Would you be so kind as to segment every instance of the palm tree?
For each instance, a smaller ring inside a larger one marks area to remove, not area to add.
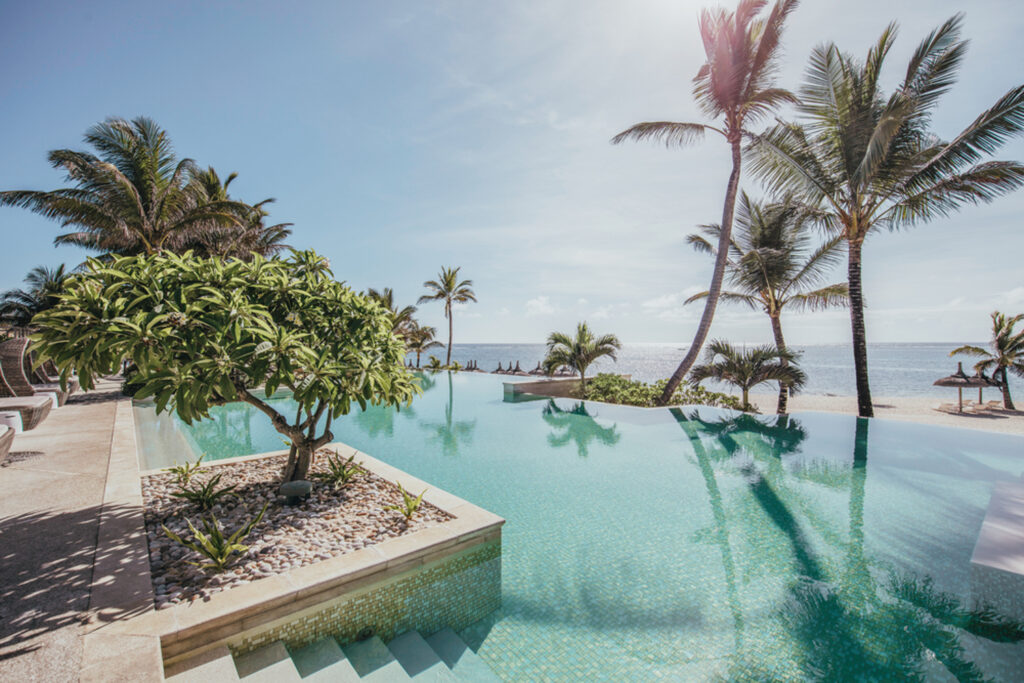
[[[795,101],[793,94],[775,86],[774,79],[781,35],[786,17],[797,7],[797,0],[777,0],[767,17],[758,19],[768,0],[741,0],[733,13],[723,9],[701,10],[700,31],[707,60],[695,76],[693,94],[707,117],[723,119],[721,127],[698,123],[658,122],[640,123],[615,136],[612,141],[653,139],[662,141],[668,146],[683,146],[703,138],[708,130],[721,135],[731,147],[732,168],[726,190],[718,249],[712,278],[699,326],[686,355],[667,383],[658,404],[665,406],[696,361],[709,332],[720,295],[732,229],[734,208],[740,181],[743,137],[748,134],[747,126],[771,115],[781,104]]]
[[[606,356],[615,361],[617,351],[621,349],[621,343],[615,335],[607,334],[600,337],[595,337],[586,322],[579,322],[574,336],[565,333],[551,332],[547,342],[547,354],[543,363],[546,373],[550,374],[562,367],[568,367],[579,373],[581,380],[581,393],[586,394],[586,369],[598,358]]]
[[[732,384],[741,389],[743,409],[750,410],[749,395],[750,389],[762,383],[776,381],[787,386],[791,393],[799,390],[806,381],[806,374],[794,364],[798,356],[792,351],[779,349],[771,345],[764,345],[742,350],[737,349],[724,340],[713,340],[708,346],[705,357],[705,363],[694,367],[690,376],[691,382],[698,383],[706,379],[711,379]]]
[[[140,117],[130,121],[114,118],[89,128],[84,138],[99,154],[56,149],[48,154],[52,167],[63,169],[73,186],[47,192],[26,190],[0,192],[0,205],[23,207],[77,229],[56,237],[55,244],[71,244],[106,253],[127,254],[152,253],[173,247],[173,243],[213,223],[225,226],[243,223],[253,207],[230,199],[207,201],[203,196],[201,184],[192,180],[199,170],[191,159],[176,159],[168,134],[149,118]]]
[[[809,214],[793,201],[787,200],[766,205],[753,200],[744,192],[740,194],[727,264],[727,273],[734,290],[721,292],[722,300],[742,303],[765,312],[770,319],[776,347],[785,352],[786,346],[781,324],[782,310],[816,310],[847,305],[848,296],[846,283],[823,284],[828,270],[840,259],[839,248],[843,240],[837,236],[814,248],[808,230]],[[698,251],[716,255],[721,230],[719,225],[700,226],[705,235],[691,234],[687,240]],[[786,414],[789,393],[786,385],[780,383],[777,410],[777,414]],[[706,291],[691,296],[685,303],[690,303],[709,296]]]
[[[477,302],[471,280],[458,280],[459,267],[454,268],[442,267],[437,280],[427,280],[424,285],[430,292],[420,297],[417,304],[434,301],[444,301],[444,315],[448,320],[449,334],[445,366],[450,365],[453,333],[453,303]]]
[[[367,291],[367,295],[385,308],[391,313],[393,334],[408,341],[411,326],[415,324],[413,317],[417,310],[415,306],[407,306],[398,308],[394,300],[394,291],[390,288],[384,288],[382,292],[370,287]]]
[[[941,141],[928,128],[939,99],[952,87],[967,44],[959,39],[962,17],[958,14],[928,35],[912,55],[904,79],[890,96],[881,92],[880,78],[886,56],[895,42],[896,24],[890,24],[862,63],[830,43],[813,50],[798,109],[803,124],[781,123],[754,141],[753,169],[771,191],[792,193],[810,206],[821,207],[820,224],[847,241],[850,312],[859,412],[863,418],[873,416],[869,384],[862,286],[862,246],[867,236],[880,229],[894,230],[948,215],[966,203],[988,202],[1024,185],[1024,165],[1015,162],[983,160],[1024,128],[1024,85],[1012,89],[950,142]]]
[[[1003,396],[1004,409],[1015,410],[1008,383],[1008,371],[1020,377],[1024,377],[1024,328],[1020,332],[1015,330],[1016,325],[1024,319],[1024,313],[1009,317],[997,311],[991,314],[993,324],[991,352],[978,346],[964,345],[952,351],[949,355],[963,354],[983,358],[973,366],[978,373],[990,371],[993,379],[999,382]]]
[[[434,338],[436,335],[436,328],[429,326],[422,326],[414,320],[411,322],[405,337],[406,351],[416,353],[416,368],[419,369],[420,365],[421,354],[433,348],[442,346],[442,344]]]
[[[68,277],[64,265],[53,268],[39,266],[32,268],[24,279],[27,288],[9,290],[0,295],[0,318],[14,327],[28,327],[33,317],[38,313],[52,308],[57,303],[57,297],[61,292]]]

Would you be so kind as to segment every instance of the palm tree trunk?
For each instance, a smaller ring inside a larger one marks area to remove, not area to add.
[[[750,406],[749,401],[749,387],[742,387],[741,392],[742,390],[742,400],[743,404],[742,409],[746,412]]]
[[[1005,367],[998,369],[999,374],[1001,375],[1000,382],[1000,386],[1003,398],[1004,409],[1009,410],[1015,410],[1015,406],[1012,400],[1008,380],[1008,374]]]
[[[417,354],[416,367],[418,369],[420,368],[421,352],[417,350]]]
[[[780,314],[777,313],[770,316],[775,343],[778,350],[783,351],[787,350],[781,326]],[[777,406],[777,414],[782,415],[787,414],[789,392],[787,385],[780,382]],[[788,367],[788,361],[784,358],[779,358],[780,365],[784,367]]]
[[[453,332],[453,317],[450,305],[448,305],[447,315],[449,322],[449,337],[446,358],[446,366],[450,366],[451,362],[451,355]]]
[[[864,319],[861,271],[861,253],[862,243],[858,241],[848,241],[848,275],[850,312],[858,405],[858,413],[860,417],[873,417],[873,409],[868,378],[868,367],[866,347],[866,332]]]
[[[741,172],[741,142],[738,135],[735,140],[730,140],[732,152],[732,168],[727,187],[718,246],[712,280],[705,302],[705,307],[697,331],[685,357],[670,378],[662,394],[655,403],[660,407],[667,404],[696,361],[709,332],[718,301],[729,252],[734,211]]]

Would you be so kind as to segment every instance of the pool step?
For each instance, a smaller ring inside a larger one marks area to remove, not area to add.
[[[225,681],[239,681],[235,664],[231,654],[225,645],[203,653],[184,662],[168,667],[165,671],[166,681],[173,683],[207,683]]]
[[[274,683],[292,681],[310,683],[339,682],[396,683],[402,681],[413,681],[439,683],[492,683],[500,680],[453,630],[444,629],[425,639],[415,630],[401,634],[386,644],[377,636],[341,647],[334,638],[324,638],[308,646],[290,653],[280,641],[235,658],[230,669],[224,669],[233,662],[224,648],[197,660],[194,667],[168,678],[176,683],[207,683],[224,680],[241,680],[246,683]]]

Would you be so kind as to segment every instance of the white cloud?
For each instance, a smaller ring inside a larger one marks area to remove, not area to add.
[[[579,298],[577,302],[578,305],[583,306],[587,304],[588,302],[589,301],[585,298]]]
[[[549,297],[545,295],[541,295],[527,301],[525,306],[526,308],[526,315],[530,317],[537,316],[550,315],[554,313],[558,310],[556,306],[552,304]]]

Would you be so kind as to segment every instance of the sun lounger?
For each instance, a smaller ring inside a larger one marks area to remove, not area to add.
[[[31,396],[29,397],[14,397],[0,398],[0,411],[16,411],[21,413],[23,429],[27,431],[36,427],[49,413],[52,408],[53,404],[49,396]]]
[[[0,395],[8,397],[29,397],[48,392],[56,394],[58,405],[63,405],[68,396],[68,392],[62,390],[58,384],[47,383],[34,384],[30,381],[31,371],[26,371],[26,365],[28,361],[26,350],[28,339],[24,338],[11,338],[0,343],[0,389]]]

